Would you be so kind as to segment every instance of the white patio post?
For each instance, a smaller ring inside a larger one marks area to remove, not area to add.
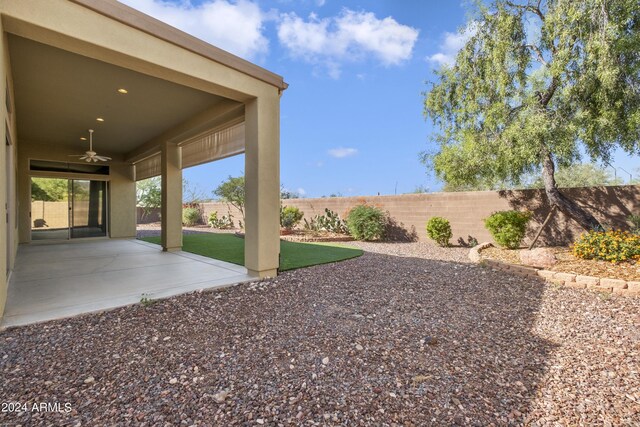
[[[245,203],[245,266],[251,275],[261,277],[276,277],[279,264],[279,254],[280,250],[279,233],[280,175],[279,95],[276,88],[272,92],[245,103],[245,184],[246,188]]]
[[[182,244],[182,181],[181,158],[181,148],[174,144],[163,143],[161,153],[161,199],[161,242],[163,251],[177,251],[181,250]]]

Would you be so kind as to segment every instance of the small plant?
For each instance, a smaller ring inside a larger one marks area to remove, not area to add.
[[[233,216],[230,213],[229,216],[224,215],[218,219],[217,211],[212,211],[209,216],[208,223],[211,228],[222,229],[229,229],[234,228]]]
[[[285,206],[281,207],[280,214],[280,226],[286,229],[290,230],[296,227],[301,221],[305,213],[299,210],[299,208],[291,206]]]
[[[141,295],[140,304],[144,307],[148,307],[154,304],[155,302],[156,301],[152,299],[148,296],[149,295],[144,293]]]
[[[477,239],[476,238],[471,236],[472,235],[468,235],[466,242],[464,238],[460,237],[459,237],[457,241],[460,246],[465,247],[469,247],[471,248],[476,246],[479,244]]]
[[[384,238],[384,232],[387,220],[384,212],[376,207],[363,204],[354,207],[350,211],[347,217],[347,225],[350,233],[355,239],[367,241],[378,240]]]
[[[630,231],[635,234],[640,235],[640,213],[638,214],[633,214],[628,216],[627,219],[631,224]]]
[[[184,207],[182,213],[182,222],[184,226],[193,226],[198,224],[201,220],[201,215],[200,210],[194,207]]]
[[[640,235],[629,233],[631,232],[616,230],[609,231],[591,231],[587,233],[583,233],[577,241],[573,243],[572,250],[573,255],[579,258],[600,260],[615,263],[640,260]]]
[[[445,247],[449,246],[449,241],[452,236],[452,231],[451,226],[448,220],[442,217],[433,217],[428,220],[426,227],[427,235],[433,240],[440,246]]]
[[[315,232],[322,232],[322,231],[341,234],[349,234],[349,231],[346,222],[335,212],[325,208],[325,215],[315,215],[309,222],[305,217],[304,222],[304,229]]]
[[[520,245],[525,236],[527,225],[531,217],[531,212],[511,211],[500,211],[494,213],[484,220],[485,226],[499,245],[511,249],[517,249]]]

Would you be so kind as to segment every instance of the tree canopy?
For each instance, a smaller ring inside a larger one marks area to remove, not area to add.
[[[636,0],[539,0],[517,1],[494,0],[489,6],[479,2],[472,19],[463,31],[469,38],[458,54],[454,64],[436,71],[437,80],[425,94],[424,111],[436,127],[435,148],[423,153],[423,159],[445,183],[454,186],[502,182],[518,185],[527,174],[542,172],[545,189],[550,201],[587,228],[598,224],[595,219],[558,191],[555,179],[555,168],[579,163],[584,153],[592,160],[609,161],[615,148],[619,147],[630,154],[640,154],[640,9]]]
[[[230,204],[239,210],[243,218],[243,224],[245,219],[244,209],[245,201],[245,178],[244,175],[235,177],[230,176],[217,187],[213,192],[217,197]]]
[[[590,187],[595,186],[622,185],[626,182],[619,177],[615,178],[611,170],[599,166],[593,163],[581,163],[568,166],[560,166],[555,173],[556,184],[558,188]],[[471,184],[456,185],[446,184],[443,188],[444,191],[452,192],[459,191],[479,191],[513,189],[544,188],[544,183],[540,174],[526,174],[521,177],[519,184],[515,184],[506,182],[478,182]]]
[[[162,198],[161,193],[161,177],[153,177],[147,179],[141,180],[136,183],[136,190],[137,206],[142,207],[144,216],[148,215],[152,209],[156,209],[161,207]]]
[[[69,184],[68,179],[50,178],[43,178],[33,177],[31,181],[31,194],[32,200],[47,201],[63,201],[68,200]]]

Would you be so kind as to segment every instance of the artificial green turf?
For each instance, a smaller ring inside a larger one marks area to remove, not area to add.
[[[331,244],[309,243],[303,243],[280,241],[281,252],[280,257],[280,271],[291,270],[316,265],[340,261],[361,256],[364,251],[357,249]],[[231,234],[215,233],[203,233],[201,234],[187,234],[183,236],[183,245],[182,250],[192,253],[244,266],[244,239]],[[149,237],[141,239],[151,243],[160,244],[160,237]]]

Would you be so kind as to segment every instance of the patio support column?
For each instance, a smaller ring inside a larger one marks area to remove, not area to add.
[[[165,143],[162,145],[161,158],[161,244],[164,251],[177,251],[181,250],[182,244],[182,181],[181,158],[181,148],[174,144]]]
[[[261,277],[276,277],[279,265],[280,242],[279,237],[280,175],[279,95],[274,87],[274,91],[245,103],[245,234],[245,265],[250,275]]]

